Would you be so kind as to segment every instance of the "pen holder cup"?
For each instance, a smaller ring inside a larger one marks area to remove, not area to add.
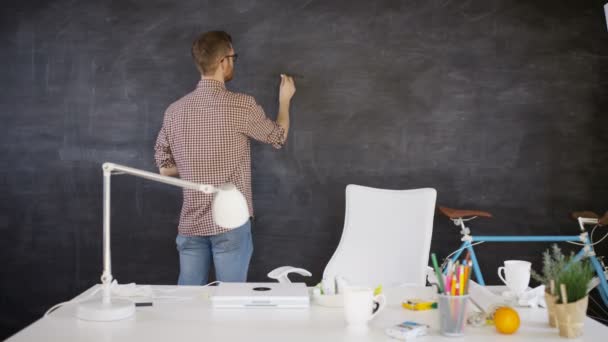
[[[445,336],[452,337],[464,336],[464,329],[466,322],[467,307],[469,299],[469,295],[455,296],[440,294],[438,300],[440,333]]]

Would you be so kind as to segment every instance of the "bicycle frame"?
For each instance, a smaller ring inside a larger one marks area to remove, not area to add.
[[[463,235],[462,239],[463,243],[451,259],[454,263],[459,258],[463,251],[468,251],[471,259],[475,278],[480,285],[485,286],[485,282],[483,278],[477,258],[473,248],[473,243],[478,242],[576,242],[584,244],[580,251],[574,256],[574,262],[586,256],[590,259],[592,265],[599,279],[599,291],[605,306],[608,306],[608,282],[601,264],[597,258],[594,250],[587,233],[584,228],[584,224],[598,224],[597,219],[581,218],[578,219],[582,232],[580,235],[562,236],[472,236],[470,230],[464,224],[465,220],[461,218],[457,219],[451,219],[454,223],[462,228],[461,233]]]

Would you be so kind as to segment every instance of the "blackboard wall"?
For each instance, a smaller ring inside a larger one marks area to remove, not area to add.
[[[2,117],[0,186],[1,334],[4,338],[37,318],[54,303],[69,299],[100,280],[101,268],[101,162],[110,161],[153,171],[153,146],[166,106],[194,88],[199,77],[190,57],[190,44],[199,32],[220,28],[232,34],[239,58],[235,78],[228,88],[254,95],[271,117],[275,117],[280,72],[296,73],[297,92],[292,103],[292,129],[288,144],[281,152],[259,144],[253,146],[253,190],[257,218],[254,228],[255,250],[250,271],[251,281],[263,281],[267,272],[279,265],[301,266],[314,272],[307,284],[316,284],[339,239],[343,222],[345,186],[350,183],[397,189],[435,187],[439,203],[450,206],[485,209],[494,213],[495,219],[475,222],[474,232],[485,234],[576,234],[578,230],[567,214],[574,209],[607,210],[608,187],[605,170],[608,160],[608,37],[601,1],[447,0],[395,1],[168,1],[23,1],[3,3],[0,21],[0,113]],[[122,283],[175,284],[179,265],[174,241],[181,198],[179,189],[125,176],[113,178],[113,244],[114,276]],[[522,258],[538,263],[547,244],[487,244],[477,248],[487,279],[496,284],[495,268],[505,259]],[[432,249],[443,257],[459,245],[458,230],[442,217],[436,217]]]

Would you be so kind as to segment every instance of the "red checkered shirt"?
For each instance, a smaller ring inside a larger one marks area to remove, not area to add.
[[[165,113],[164,120],[155,145],[155,161],[159,168],[176,166],[181,179],[202,184],[219,185],[225,183],[233,183],[244,194],[248,203],[250,216],[253,216],[251,181],[251,169],[250,138],[281,148],[284,143],[284,129],[274,121],[267,118],[263,110],[251,96],[226,90],[224,83],[215,80],[201,79],[195,90],[169,106]],[[229,230],[218,226],[213,222],[211,210],[212,195],[193,190],[183,189],[183,202],[178,229],[180,234],[190,236],[206,236],[219,234]]]

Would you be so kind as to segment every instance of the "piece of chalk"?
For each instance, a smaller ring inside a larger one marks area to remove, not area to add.
[[[606,24],[608,29],[608,4],[607,2],[604,6],[605,18]]]

